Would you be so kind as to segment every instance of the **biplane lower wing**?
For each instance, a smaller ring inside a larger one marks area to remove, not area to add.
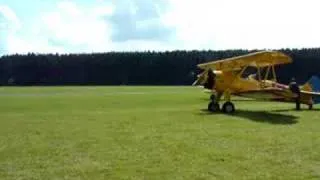
[[[244,97],[261,100],[270,100],[283,101],[295,98],[297,96],[295,96],[291,93],[285,90],[278,88],[270,88],[268,89],[256,90],[252,90],[236,93],[233,95]]]
[[[252,90],[237,93],[233,94],[235,95],[252,98],[255,99],[266,100],[287,101],[292,101],[297,96],[289,90],[288,90],[280,88],[268,88],[270,89]],[[312,99],[312,104],[320,104],[320,79],[316,76],[312,76],[302,87],[301,92],[300,90],[300,95],[302,103],[309,104]]]

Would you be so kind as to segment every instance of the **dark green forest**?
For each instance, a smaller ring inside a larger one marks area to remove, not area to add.
[[[31,53],[26,55],[17,54],[13,55],[5,55],[0,58],[0,85],[4,86],[11,85],[23,86],[36,85],[139,85],[191,85],[200,71],[196,66],[199,63],[245,54],[258,51],[259,50],[227,50],[215,51],[211,50],[203,51],[179,51],[157,52],[112,52],[84,54],[35,54]],[[279,51],[283,52],[292,57],[294,62],[292,64],[279,66],[276,68],[279,82],[286,83],[294,76],[299,83],[304,83],[311,75],[320,75],[320,48],[311,48],[309,49],[280,49]]]

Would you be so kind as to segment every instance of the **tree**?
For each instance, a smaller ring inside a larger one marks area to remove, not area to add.
[[[0,61],[0,84],[3,85],[98,85],[119,85],[123,84],[132,85],[190,85],[195,80],[196,76],[200,71],[195,65],[206,62],[245,54],[258,51],[259,50],[233,50],[217,51],[209,50],[197,51],[192,51],[138,52],[117,52],[82,54],[36,54],[32,53],[25,55],[18,54],[1,56]],[[294,62],[291,64],[277,67],[278,80],[283,83],[287,83],[294,76],[298,82],[303,83],[313,75],[319,75],[320,63],[320,48],[305,49],[280,49],[279,51],[286,53],[293,58]]]

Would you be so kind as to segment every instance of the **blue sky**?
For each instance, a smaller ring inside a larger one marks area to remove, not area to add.
[[[320,27],[317,23],[320,16],[319,3],[315,0],[267,0],[186,0],[30,0],[26,1],[20,0],[0,0],[0,54],[36,52],[44,53],[53,52],[66,53],[120,51],[127,51],[193,49],[265,49],[315,47],[320,46]]]

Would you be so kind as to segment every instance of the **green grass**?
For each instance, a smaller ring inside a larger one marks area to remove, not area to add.
[[[16,88],[12,87],[0,88],[0,179],[133,179],[157,179],[161,180],[168,179],[240,179],[320,179],[320,110],[304,110],[298,112],[294,110],[294,104],[248,101],[240,99],[234,101],[238,112],[233,115],[212,114],[205,111],[209,97],[198,88],[190,87],[124,87],[40,87]]]

